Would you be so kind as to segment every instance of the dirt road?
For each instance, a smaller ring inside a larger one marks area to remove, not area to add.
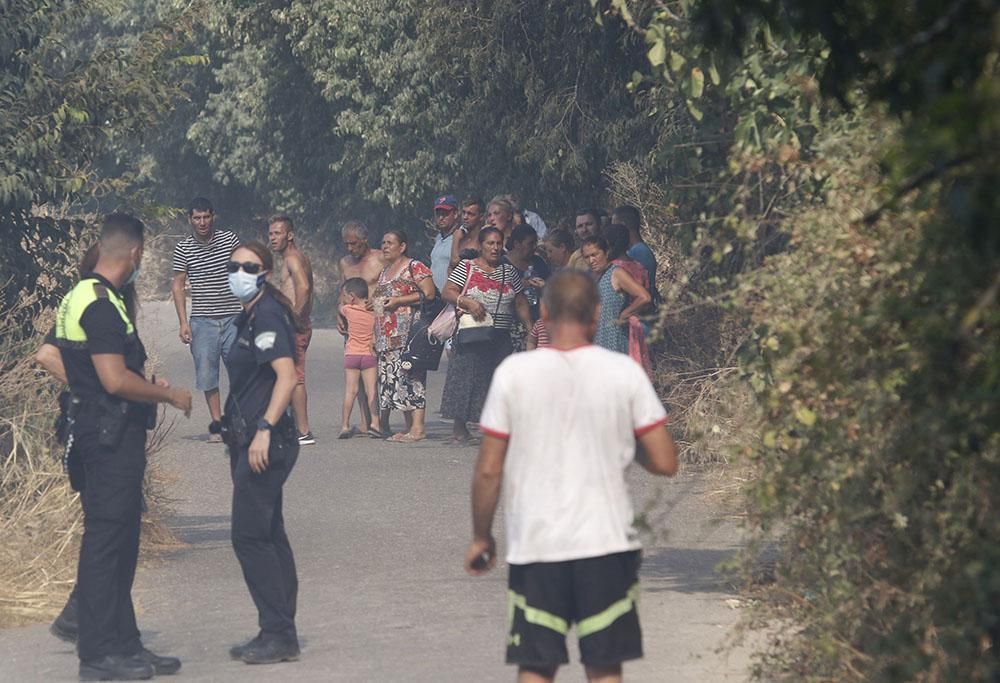
[[[310,414],[318,445],[304,447],[285,492],[285,518],[301,578],[298,622],[303,648],[300,662],[255,668],[227,659],[227,648],[255,634],[257,618],[229,543],[230,481],[224,447],[203,440],[208,411],[199,399],[191,421],[179,420],[160,460],[176,479],[169,492],[176,501],[172,525],[187,547],[139,569],[134,593],[144,640],[151,649],[182,657],[184,679],[210,681],[294,680],[299,681],[510,681],[515,671],[502,663],[505,625],[505,567],[477,580],[464,574],[460,561],[470,534],[469,487],[476,450],[443,446],[449,428],[437,417],[444,372],[430,374],[429,440],[411,446],[360,438],[337,440],[342,385],[342,342],[335,330],[316,330],[309,355]],[[654,479],[637,470],[632,475],[638,510],[652,500],[650,518],[661,534],[646,542],[641,609],[646,658],[625,667],[628,681],[708,683],[745,680],[749,655],[741,649],[724,656],[716,652],[738,615],[725,585],[714,575],[713,567],[732,553],[739,534],[730,524],[722,523],[704,492],[709,485],[701,476],[682,472],[675,480]],[[45,625],[0,631],[0,681],[76,680],[77,662],[72,648],[48,635]],[[193,370],[187,349],[176,340],[176,321],[168,304],[145,305],[142,334],[165,375],[176,384],[192,384]],[[575,662],[561,672],[560,680],[583,680],[582,668]]]

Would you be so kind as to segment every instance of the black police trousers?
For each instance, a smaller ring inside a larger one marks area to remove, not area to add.
[[[255,474],[249,467],[247,447],[229,447],[233,485],[231,541],[251,596],[258,610],[260,630],[264,636],[297,642],[295,622],[298,582],[293,554],[285,531],[282,509],[282,488],[298,457],[298,443],[284,440],[274,433],[269,452],[269,465],[263,473]]]
[[[127,425],[120,443],[114,448],[99,446],[97,429],[89,427],[90,419],[77,421],[73,457],[79,458],[84,471],[86,484],[80,492],[84,513],[84,531],[81,544],[75,593],[78,599],[78,653],[81,660],[86,661],[110,655],[130,655],[141,650],[140,634],[137,627],[131,593],[138,558],[142,501],[142,487],[146,461],[145,451],[146,431],[143,425],[132,423]]]

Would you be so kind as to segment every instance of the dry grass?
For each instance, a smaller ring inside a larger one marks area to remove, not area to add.
[[[33,364],[33,354],[42,340],[42,334],[26,335],[0,323],[0,539],[0,628],[52,618],[62,606],[74,582],[82,524],[82,513],[78,494],[72,491],[61,464],[61,449],[52,438],[51,433],[57,410],[56,398],[60,387]],[[143,547],[146,552],[177,543],[164,521],[171,505],[165,491],[166,479],[153,456],[162,445],[170,428],[162,420],[151,436],[147,450],[146,497],[147,509],[143,517]],[[37,330],[46,330],[52,325],[50,316],[37,321]]]

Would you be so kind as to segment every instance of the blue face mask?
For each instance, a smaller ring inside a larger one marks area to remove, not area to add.
[[[228,282],[230,290],[241,302],[245,303],[254,299],[257,295],[266,279],[266,273],[252,274],[240,270],[228,275]]]

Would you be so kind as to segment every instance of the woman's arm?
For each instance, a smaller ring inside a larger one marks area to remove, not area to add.
[[[462,287],[449,280],[446,284],[442,294],[442,299],[447,302],[453,304],[459,311],[471,314],[475,320],[482,320],[485,316],[486,310],[482,303],[471,297],[463,293],[464,284]]]
[[[627,322],[629,317],[648,304],[651,300],[651,294],[644,288],[623,268],[617,267],[612,273],[612,286],[617,291],[625,291],[631,298],[629,305],[624,308],[619,316],[618,320],[621,324]]]
[[[413,292],[408,294],[399,296],[389,297],[385,307],[389,311],[404,306],[411,306],[420,302],[421,298],[420,292]],[[431,277],[428,270],[425,276],[421,281],[415,283],[425,297],[429,300],[435,298],[435,288]],[[412,259],[409,266],[412,269]]]
[[[424,279],[417,283],[424,296],[428,300],[433,300],[436,296],[436,289],[432,277],[428,276],[424,278]],[[419,295],[417,295],[418,302],[420,299]]]
[[[293,358],[285,356],[273,359],[270,363],[276,375],[276,381],[263,417],[272,426],[278,423],[290,403],[292,392],[296,384],[296,378]],[[249,449],[249,464],[252,471],[256,473],[264,472],[268,465],[268,454],[272,432],[268,430],[257,430]]]

